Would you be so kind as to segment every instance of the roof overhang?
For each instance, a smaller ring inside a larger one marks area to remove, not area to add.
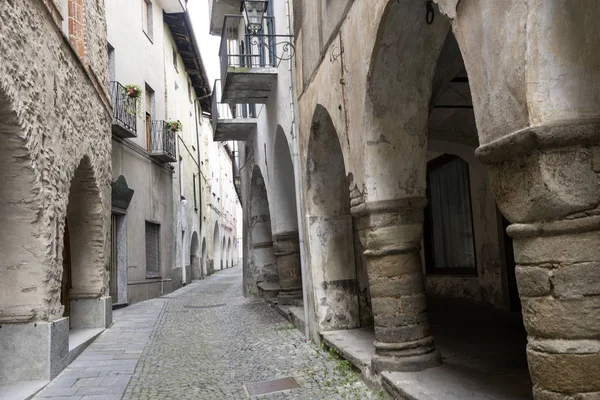
[[[200,101],[203,111],[211,112],[211,101],[210,97],[206,97],[211,94],[211,88],[202,59],[201,54],[193,30],[189,14],[188,12],[170,14],[165,12],[164,15],[164,21],[169,27],[174,39],[177,49],[183,60],[186,71],[190,77],[192,85],[197,97],[205,97],[204,99]]]

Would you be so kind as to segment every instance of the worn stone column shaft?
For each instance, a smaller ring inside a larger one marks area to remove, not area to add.
[[[301,264],[299,249],[299,237],[297,232],[292,232],[273,235],[273,252],[277,260],[277,265],[276,269],[280,287],[279,297],[289,297],[290,299],[300,299],[302,296],[302,287]]]
[[[513,223],[507,230],[514,242],[517,282],[522,303],[524,324],[528,333],[527,357],[534,388],[534,396],[537,400],[600,399],[600,212],[597,205],[600,200],[599,174],[600,170],[600,147],[541,150],[526,157],[492,165],[491,176],[496,197],[503,212]]]
[[[353,208],[353,213],[359,218],[358,223],[359,234],[365,250],[375,329],[375,354],[372,360],[373,370],[409,371],[423,369],[440,364],[440,356],[435,348],[433,339],[430,335],[426,304],[423,273],[419,251],[423,232],[423,210],[426,204],[426,198],[410,198],[398,200],[363,204]]]

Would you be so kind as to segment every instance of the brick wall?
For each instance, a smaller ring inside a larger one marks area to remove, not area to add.
[[[86,35],[85,24],[85,16],[83,0],[68,0],[68,13],[69,35],[69,39],[72,46],[80,57],[85,62]]]

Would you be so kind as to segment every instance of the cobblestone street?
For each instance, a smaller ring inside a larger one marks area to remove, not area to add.
[[[262,300],[242,298],[241,268],[237,267],[219,273],[199,282],[194,283],[172,294],[115,311],[113,326],[105,332],[45,389],[35,398],[68,399],[245,399],[250,398],[248,384],[288,377],[293,377],[300,387],[252,397],[270,399],[379,399],[382,395],[371,392],[344,361],[310,343],[305,343],[301,334]]]

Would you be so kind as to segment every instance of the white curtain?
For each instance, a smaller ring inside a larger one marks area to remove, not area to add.
[[[429,170],[428,177],[429,207],[431,221],[429,238],[432,242],[430,246],[431,252],[429,261],[432,268],[475,268],[475,254],[473,242],[473,233],[469,183],[468,164],[460,158],[455,158]]]

